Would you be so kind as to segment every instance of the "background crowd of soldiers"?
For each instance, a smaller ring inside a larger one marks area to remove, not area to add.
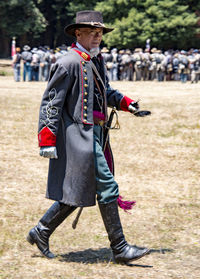
[[[20,48],[18,46],[16,49],[16,53],[13,57],[13,61],[14,77],[15,81],[20,81],[21,77],[21,66],[23,66],[23,81],[47,81],[48,79],[51,66],[54,64],[59,57],[65,55],[69,48],[65,46],[61,46],[60,48],[56,48],[55,50],[50,49],[48,46],[41,46],[37,48],[35,47],[31,49],[30,46],[26,45],[23,48],[22,53]]]
[[[174,80],[184,82],[190,81],[192,83],[197,83],[200,78],[200,50],[196,49],[191,49],[188,51],[183,50],[179,51],[173,51],[171,50],[163,52],[156,48],[148,49],[137,48],[132,51],[128,49],[119,51],[115,48],[109,51],[106,47],[103,47],[101,51],[104,57],[108,73],[109,80],[112,81],[122,80],[133,81],[151,81],[156,80],[160,82]],[[70,48],[64,45],[53,50],[52,50],[47,46],[35,48],[32,49],[26,44],[21,52],[20,48],[16,48],[16,54],[13,58],[14,77],[16,81],[20,81],[20,74],[21,64],[23,64],[23,81],[47,81],[48,79],[50,69],[52,64],[54,64],[59,57],[65,55]]]
[[[102,53],[105,59],[107,67],[110,80],[146,81],[149,80],[165,81],[173,80],[178,81],[185,82],[189,80],[193,83],[198,81],[200,78],[200,50],[192,49],[186,52],[185,50],[177,51],[167,51],[163,52],[155,48],[150,49],[145,49],[137,48],[133,51],[129,50],[123,50],[117,51],[117,49],[112,49],[110,52],[107,48],[103,48]]]

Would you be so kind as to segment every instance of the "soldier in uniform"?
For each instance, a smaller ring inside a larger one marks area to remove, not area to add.
[[[133,57],[134,65],[135,75],[135,79],[136,81],[140,81],[142,77],[142,49],[140,48],[136,48],[134,51]]]
[[[125,80],[132,81],[133,79],[133,60],[132,58],[130,49],[126,49],[125,52],[122,57],[122,62],[124,65],[124,78]]]
[[[109,80],[113,80],[111,78],[111,71],[113,64],[112,59],[112,55],[106,47],[103,47],[101,51],[101,53],[104,59],[106,65],[107,71],[107,73]]]
[[[157,48],[153,48],[152,47],[150,56],[151,62],[151,64],[149,68],[150,76],[150,80],[152,80],[156,79],[157,65],[156,59],[157,53]]]
[[[130,72],[131,58],[131,54],[130,50],[120,50],[119,54],[120,68],[120,79],[123,80],[131,80],[130,77],[131,73]]]
[[[34,81],[39,81],[39,69],[40,61],[40,57],[38,53],[38,49],[37,48],[33,48],[31,52],[32,52],[31,68],[31,80]]]
[[[125,63],[123,57],[125,53],[125,50],[123,49],[121,50],[119,50],[119,54],[118,58],[119,62],[118,71],[118,79],[120,80],[124,80],[125,73],[124,75],[125,69]]]
[[[179,70],[178,70],[180,75],[180,79],[182,83],[183,83],[187,82],[189,71],[189,60],[187,56],[187,52],[183,50],[182,49],[179,55]]]
[[[118,79],[118,68],[119,62],[117,48],[115,48],[111,50],[112,60],[112,66],[110,70],[110,80],[113,81],[117,81]]]
[[[165,53],[165,80],[168,81],[172,80],[173,72],[173,56],[171,52],[169,51],[165,51],[164,55]]]
[[[16,49],[16,53],[13,57],[12,63],[13,67],[14,75],[14,79],[17,83],[18,82],[20,81],[20,77],[21,63],[21,56],[20,52],[21,50],[18,46]]]
[[[175,81],[179,81],[180,79],[180,75],[178,71],[179,67],[179,55],[176,51],[172,57],[172,62],[173,76],[173,80]]]
[[[191,83],[197,83],[199,79],[200,73],[200,55],[197,49],[196,49],[194,51],[193,49],[191,56],[187,58],[189,58],[191,74]]]
[[[142,53],[142,77],[144,81],[147,80],[149,80],[149,75],[150,59],[150,55],[149,50],[147,47],[144,51],[144,53]]]
[[[39,81],[47,81],[48,79],[49,68],[50,60],[50,54],[49,49],[48,47],[44,47],[40,46],[38,49],[37,53],[39,56]]]
[[[103,58],[99,50],[99,46],[102,39],[102,35],[113,30],[104,25],[101,13],[96,11],[81,11],[76,14],[76,23],[65,26],[65,34],[76,36],[76,42],[71,50],[54,64],[51,70],[47,87],[42,98],[39,119],[39,132],[38,136],[41,156],[50,158],[46,197],[55,201],[35,227],[31,229],[27,237],[28,242],[37,246],[44,256],[52,259],[54,255],[49,249],[49,237],[60,224],[78,207],[94,206],[97,200],[105,227],[107,231],[114,259],[118,263],[124,263],[141,258],[148,253],[148,249],[130,245],[126,242],[123,232],[118,211],[119,197],[118,186],[113,175],[113,165],[111,149],[108,141],[105,150],[105,156],[103,150],[104,132],[103,128],[107,120],[107,106],[114,106],[118,109],[134,113],[138,110],[138,103],[110,87],[106,74]]]
[[[21,57],[23,61],[23,81],[26,81],[26,77],[28,74],[28,81],[31,81],[31,68],[32,54],[30,50],[31,49],[30,46],[26,45],[23,48],[23,52],[21,53]]]
[[[165,57],[161,50],[157,50],[156,53],[156,62],[157,80],[160,81],[164,81],[165,69]]]

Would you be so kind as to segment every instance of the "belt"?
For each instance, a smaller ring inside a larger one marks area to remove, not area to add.
[[[101,118],[93,117],[94,124],[97,125],[102,126],[103,127],[105,123],[105,120],[99,119]]]

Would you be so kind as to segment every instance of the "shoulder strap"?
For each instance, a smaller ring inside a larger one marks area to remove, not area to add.
[[[99,79],[102,85],[104,90],[106,91],[106,88],[104,83],[96,67],[92,61],[91,59],[89,62],[93,70]]]
[[[103,93],[96,78],[95,74],[93,73],[94,80],[97,87],[99,91],[99,94],[100,92],[103,97]]]

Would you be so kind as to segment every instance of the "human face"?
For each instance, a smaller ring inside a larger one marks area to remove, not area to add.
[[[103,33],[103,28],[79,28],[81,29],[77,29],[75,32],[77,38],[77,42],[81,44],[85,49],[89,51],[93,48],[98,48],[101,42]]]

